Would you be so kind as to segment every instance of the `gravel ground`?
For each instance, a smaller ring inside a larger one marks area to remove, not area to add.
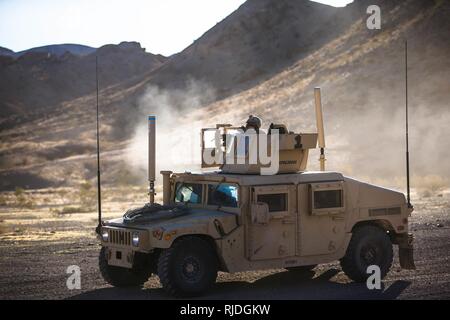
[[[320,265],[312,273],[300,275],[283,270],[275,270],[229,274],[220,274],[217,285],[202,299],[450,299],[450,199],[448,195],[418,199],[414,203],[416,209],[411,219],[411,228],[415,235],[415,258],[417,270],[413,271],[400,270],[397,258],[388,276],[384,279],[382,290],[369,291],[365,285],[350,282],[342,272],[338,263]],[[157,276],[152,276],[142,289],[118,289],[107,285],[101,277],[97,268],[99,246],[92,231],[95,225],[93,212],[79,220],[75,214],[70,219],[56,222],[44,228],[41,221],[32,220],[19,223],[26,231],[17,230],[0,235],[0,299],[171,299],[162,291]],[[69,265],[78,265],[81,269],[81,290],[67,290],[66,283],[68,276],[65,271]],[[12,213],[0,212],[0,221],[7,222]]]

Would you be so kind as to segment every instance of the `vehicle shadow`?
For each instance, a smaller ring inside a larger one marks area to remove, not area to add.
[[[371,300],[375,299],[388,300],[395,299],[412,283],[408,281],[398,280],[387,286],[383,284],[381,290],[368,290],[365,283],[340,283],[330,280],[341,271],[334,269],[330,269],[315,277],[315,271],[299,273],[284,271],[270,275],[252,282],[238,281],[218,282],[208,294],[197,298],[203,300],[214,300],[218,299],[229,300],[253,299],[258,300],[308,300],[325,299],[338,300],[342,299],[359,300]],[[110,287],[90,291],[68,298],[85,300],[94,299],[116,299],[125,300],[129,299],[136,300],[149,299],[153,300],[172,299],[160,288],[143,289],[135,288],[118,288]]]
[[[331,280],[341,271],[336,269],[330,269],[315,277],[314,271],[300,273],[292,272],[280,272],[260,279],[252,283],[244,282],[229,282],[217,284],[216,289],[206,298],[213,299],[271,299],[275,300],[279,299],[288,300],[292,299],[296,300],[335,299],[367,300],[374,299],[392,300],[397,298],[411,283],[406,281],[396,281],[387,287],[383,283],[380,290],[369,290],[365,283],[341,283]]]

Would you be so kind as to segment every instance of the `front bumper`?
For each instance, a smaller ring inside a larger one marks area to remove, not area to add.
[[[101,245],[106,248],[106,257],[109,265],[126,268],[133,268],[134,259],[136,252],[149,253],[149,245],[148,232],[145,230],[130,229],[108,226],[102,226],[102,232],[108,232],[108,241],[101,240]],[[137,246],[133,244],[132,238],[135,233],[139,233],[139,242]]]
[[[120,267],[127,268],[131,269],[133,267],[134,257],[135,252],[133,250],[125,248],[111,247],[106,247],[105,255],[108,262],[108,265]]]

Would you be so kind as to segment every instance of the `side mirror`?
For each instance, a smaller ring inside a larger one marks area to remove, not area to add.
[[[257,203],[252,203],[251,208],[251,213],[252,223],[257,224],[266,224],[268,223],[270,219],[269,208],[267,203],[259,202],[255,202]]]

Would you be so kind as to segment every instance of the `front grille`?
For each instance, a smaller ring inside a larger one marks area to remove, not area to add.
[[[120,230],[110,229],[108,230],[109,234],[109,242],[113,244],[122,245],[128,246],[131,245],[131,233],[130,231]]]

